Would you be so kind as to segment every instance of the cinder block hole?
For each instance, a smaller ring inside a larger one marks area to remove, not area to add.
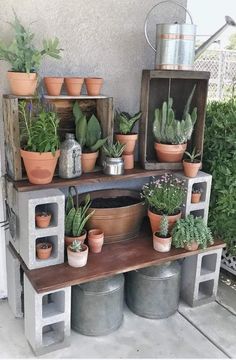
[[[198,209],[200,210],[194,210],[189,213],[191,214],[195,217],[199,217],[204,218],[204,211],[206,210],[202,209]]]
[[[218,254],[208,254],[210,255],[205,255],[202,257],[201,274],[202,275],[209,273],[214,273],[216,269],[217,255]]]
[[[211,297],[213,294],[214,283],[214,279],[206,281],[203,282],[200,282],[199,285],[198,300],[200,300]]]
[[[200,190],[201,192],[201,196],[200,201],[202,202],[206,200],[207,183],[208,182],[202,182],[200,183],[194,183],[192,186],[192,190],[195,189]]]
[[[63,291],[59,291],[54,293],[48,294],[43,296],[42,301],[42,314],[43,318],[45,318],[60,314],[60,313],[64,313],[65,309],[65,292]]]
[[[56,236],[52,236],[36,238],[35,251],[35,261],[37,262],[48,261],[53,258],[57,258],[58,256],[58,236],[54,235]],[[51,254],[49,258],[44,260],[38,258],[36,254],[36,245],[44,242],[48,242],[52,244],[52,250]]]
[[[53,227],[58,225],[58,204],[56,203],[47,203],[45,204],[40,204],[35,207],[35,214],[39,213],[44,212],[50,213],[52,215],[49,227]],[[36,227],[36,224],[35,225]]]
[[[55,323],[48,325],[44,326],[42,329],[42,340],[43,346],[49,346],[58,343],[62,342],[64,339],[64,321],[60,321],[62,322]]]

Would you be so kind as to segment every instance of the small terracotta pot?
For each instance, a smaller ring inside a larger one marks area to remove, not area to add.
[[[51,254],[52,250],[52,244],[50,243],[46,243],[50,246],[49,247],[45,249],[41,248],[42,244],[42,243],[36,245],[36,249],[37,257],[42,260],[45,260],[49,258]]]
[[[148,216],[150,221],[152,232],[152,233],[159,232],[160,230],[160,224],[162,217],[162,215],[159,215],[152,212],[148,209]],[[169,231],[171,231],[175,224],[177,220],[181,218],[181,212],[177,213],[179,214],[168,216]]]
[[[76,268],[85,266],[87,264],[88,254],[88,246],[84,244],[81,246],[83,247],[83,251],[79,252],[74,252],[70,250],[69,246],[67,247],[67,251],[68,263],[69,265]]]
[[[160,237],[158,234],[158,232],[154,233],[153,234],[153,247],[156,251],[163,252],[169,252],[171,248],[172,237],[171,236],[167,238]]]
[[[134,168],[134,155],[132,154],[128,154],[130,155],[122,155],[122,159],[124,160],[124,168],[125,170],[129,170]]]
[[[196,177],[201,166],[201,161],[192,163],[185,160],[183,160],[183,167],[185,176],[192,178]]]
[[[53,96],[59,96],[61,92],[62,84],[63,86],[64,78],[62,77],[44,77],[44,82],[46,89],[48,95]]]
[[[90,251],[94,253],[99,253],[101,252],[104,241],[104,234],[102,230],[98,229],[90,229],[88,233],[88,242]]]
[[[85,240],[87,235],[87,230],[86,232],[85,228],[81,236],[77,237],[64,236],[65,241],[65,245],[68,246],[72,244],[74,240],[81,241],[79,242],[84,243]]]
[[[199,245],[197,244],[199,243],[194,242],[190,244],[186,244],[184,247],[185,250],[189,251],[193,251],[197,250]]]
[[[155,141],[154,146],[156,152],[157,160],[158,158],[159,162],[176,163],[181,162],[185,151],[186,151],[187,145],[187,143],[183,144],[175,145],[164,144],[156,143]]]
[[[81,92],[82,87],[84,80],[84,78],[76,77],[68,77],[66,78],[65,79],[65,84],[68,95],[73,96],[79,96]]]
[[[201,194],[202,193],[192,193],[191,198],[191,203],[199,203],[200,202]]]
[[[28,73],[30,74],[18,72],[8,71],[7,75],[9,81],[11,92],[13,95],[22,96],[33,96],[35,93],[37,85],[37,74],[35,73]]]
[[[36,226],[39,228],[47,228],[49,226],[51,219],[52,215],[50,214],[45,215],[41,214],[36,214],[35,218],[36,222]]]
[[[131,134],[127,135],[121,134],[115,134],[115,136],[116,140],[120,142],[121,144],[125,144],[126,145],[123,152],[124,155],[128,155],[133,154],[135,147],[136,142],[138,138],[138,134]]]
[[[98,155],[98,150],[97,152],[91,153],[82,153],[81,157],[82,171],[84,173],[92,172],[94,169]]]
[[[98,96],[100,93],[101,88],[103,84],[103,78],[85,78],[85,82],[87,91],[87,94],[90,96]]]

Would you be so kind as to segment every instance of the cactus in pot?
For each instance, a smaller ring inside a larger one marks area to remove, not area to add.
[[[67,247],[68,264],[73,267],[82,267],[86,265],[88,256],[88,246],[84,244],[77,240],[74,240],[72,244]]]
[[[153,234],[153,247],[156,251],[163,252],[169,252],[171,248],[172,237],[171,236],[169,232],[169,228],[168,219],[167,215],[163,215],[160,222],[160,231]]]

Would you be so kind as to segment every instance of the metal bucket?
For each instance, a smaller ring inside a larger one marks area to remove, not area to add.
[[[72,329],[82,334],[90,336],[99,336],[108,334],[116,330],[121,324],[123,319],[124,291],[124,274],[120,274],[115,276],[75,286],[72,287],[72,306],[71,319]]]
[[[168,262],[162,265],[154,266],[129,272],[126,276],[126,302],[130,309],[136,314],[143,317],[157,319],[166,318],[175,313],[178,309],[180,289],[180,282],[181,266],[176,260],[175,262]]]
[[[195,45],[196,29],[196,25],[190,24],[180,24],[180,37],[179,41],[178,58],[178,70],[192,70],[193,68],[194,61],[195,57]]]

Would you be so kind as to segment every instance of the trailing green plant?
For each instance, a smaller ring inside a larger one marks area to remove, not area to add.
[[[144,185],[142,189],[141,197],[144,198],[150,210],[155,213],[163,215],[174,215],[180,212],[184,199],[186,191],[185,189],[184,182],[176,177],[172,174],[167,174],[167,173],[157,179],[153,178],[149,183]]]
[[[80,241],[74,240],[70,246],[69,244],[69,249],[73,252],[82,252],[84,249],[82,243]]]
[[[160,237],[162,237],[166,238],[168,235],[168,230],[169,226],[168,223],[168,219],[167,215],[163,215],[160,222],[160,229],[159,233]]]
[[[200,246],[198,247],[205,249],[208,245],[212,245],[214,243],[211,231],[209,227],[205,223],[203,219],[199,217],[195,217],[190,214],[184,219],[178,219],[172,231],[172,244],[177,248],[184,248],[185,245],[189,245],[195,242]]]
[[[118,123],[119,133],[122,134],[126,135],[131,134],[132,131],[136,123],[140,118],[142,113],[141,112],[135,113],[137,114],[132,115],[126,112],[122,112],[116,111],[116,118]]]
[[[43,40],[42,44],[43,46],[41,50],[39,50],[35,47],[33,43],[34,35],[30,30],[25,28],[21,23],[15,12],[14,13],[14,22],[10,23],[15,33],[15,37],[8,46],[0,39],[0,60],[6,61],[11,64],[11,70],[17,72],[24,72],[28,73],[32,72],[36,72],[39,70],[42,60],[45,56],[49,56],[58,59],[62,58],[59,55],[62,49],[58,48],[59,42],[57,38],[53,39]]]
[[[200,161],[200,160],[196,158],[199,158],[201,156],[201,152],[197,152],[195,148],[194,148],[192,152],[191,153],[187,151],[185,151],[185,155],[186,154],[188,158],[187,161],[191,163],[201,162]]]
[[[76,138],[82,148],[83,152],[95,152],[99,150],[103,146],[107,140],[107,137],[102,139],[102,131],[101,126],[98,120],[94,114],[87,121],[86,115],[84,115],[79,106],[78,102],[76,100],[73,107],[73,114],[75,118],[76,134]]]
[[[173,103],[173,99],[169,97],[167,102],[163,102],[162,109],[155,109],[153,127],[153,134],[155,138],[156,142],[166,144],[182,144],[187,142],[187,140],[190,140],[197,118],[197,109],[196,107],[193,109],[191,114],[189,113],[190,109],[191,102],[195,91],[196,85],[195,85],[192,90],[185,106],[183,113],[182,119],[181,121],[176,119],[174,110],[172,108]]]
[[[51,152],[54,154],[59,148],[60,144],[59,135],[58,137],[59,119],[57,113],[49,109],[41,103],[38,103],[38,108],[36,105],[36,111],[33,110],[32,102],[27,103],[27,102],[23,100],[19,102],[19,106],[18,106],[20,118],[20,131],[21,143],[23,144],[23,148],[28,151],[44,153],[42,152]]]
[[[236,255],[236,178],[236,103],[236,97],[226,101],[214,101],[208,104],[206,115],[205,140],[204,146],[203,167],[204,171],[212,174],[212,184],[210,204],[209,215],[209,224],[213,232],[214,237],[224,240],[228,246],[228,252],[232,255]]]
[[[103,145],[103,149],[106,156],[112,158],[117,158],[121,157],[122,154],[124,150],[126,145],[125,144],[121,144],[118,140],[117,142],[113,144],[107,143]]]

